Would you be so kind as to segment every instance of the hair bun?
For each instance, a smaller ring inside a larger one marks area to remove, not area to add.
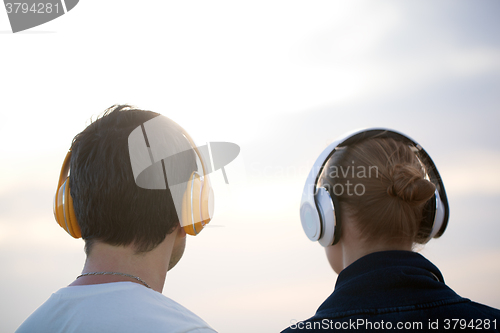
[[[387,192],[390,196],[397,197],[412,205],[418,205],[426,202],[432,197],[435,191],[435,185],[428,180],[424,179],[424,175],[422,170],[410,164],[396,164],[391,172],[392,176],[392,184],[387,188]]]

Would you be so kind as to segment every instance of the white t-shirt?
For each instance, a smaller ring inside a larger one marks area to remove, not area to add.
[[[212,333],[216,332],[200,318],[184,307],[160,293],[133,282],[116,282],[112,283],[65,287],[52,294],[50,298],[35,311],[18,329],[16,333],[32,332],[69,333],[108,333],[112,332],[129,333],[157,332],[168,333]]]

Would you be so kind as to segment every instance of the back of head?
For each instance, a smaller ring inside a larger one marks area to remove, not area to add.
[[[323,181],[331,196],[336,196],[339,200],[341,216],[350,217],[355,221],[355,227],[366,241],[383,241],[389,243],[413,242],[425,243],[430,231],[421,225],[425,203],[434,195],[435,185],[426,179],[426,171],[416,155],[408,145],[391,138],[372,138],[343,148],[334,154],[323,171]]]
[[[72,146],[70,185],[75,214],[82,233],[82,237],[86,242],[86,251],[89,255],[93,242],[97,240],[116,246],[133,244],[138,252],[146,252],[152,250],[164,240],[167,234],[171,233],[180,222],[166,190],[143,189],[136,185],[131,165],[128,147],[128,138],[133,129],[160,114],[154,112],[135,109],[127,105],[115,105],[105,111],[103,115],[91,124],[74,138]],[[179,151],[192,149],[190,144],[178,129],[178,125],[172,122],[172,126],[164,129],[172,145],[176,145]],[[182,164],[189,166],[184,170],[186,182],[196,167],[196,159],[194,153],[183,155],[186,160]]]

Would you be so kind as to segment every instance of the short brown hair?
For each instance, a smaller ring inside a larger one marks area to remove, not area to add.
[[[154,112],[141,110],[128,105],[114,105],[106,110],[103,114],[74,138],[72,146],[70,185],[70,191],[73,201],[75,214],[82,233],[82,237],[86,243],[85,250],[88,256],[95,239],[114,246],[134,244],[138,253],[152,250],[164,240],[167,234],[171,233],[179,223],[178,215],[167,190],[158,190],[144,189],[136,185],[132,169],[128,147],[128,137],[133,130],[145,122],[160,115]],[[176,124],[172,122],[172,126],[165,129],[169,142],[180,151],[190,150],[193,154],[181,154],[183,159],[180,178],[188,180],[192,172],[196,170],[196,158],[189,142],[178,129]]]

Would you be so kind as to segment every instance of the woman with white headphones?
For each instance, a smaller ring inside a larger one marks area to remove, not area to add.
[[[448,223],[449,209],[445,188],[437,169],[430,157],[418,143],[403,134],[388,129],[376,128],[352,133],[334,142],[320,155],[308,176],[302,196],[300,215],[303,228],[309,239],[318,242],[325,248],[329,263],[338,276],[334,291],[319,308],[314,316],[306,320],[294,323],[282,332],[292,332],[304,330],[308,332],[321,332],[339,329],[353,329],[359,331],[385,330],[406,331],[432,331],[474,329],[498,331],[500,324],[500,311],[462,298],[447,286],[439,269],[420,254],[412,251],[416,244],[423,244],[442,235]]]

